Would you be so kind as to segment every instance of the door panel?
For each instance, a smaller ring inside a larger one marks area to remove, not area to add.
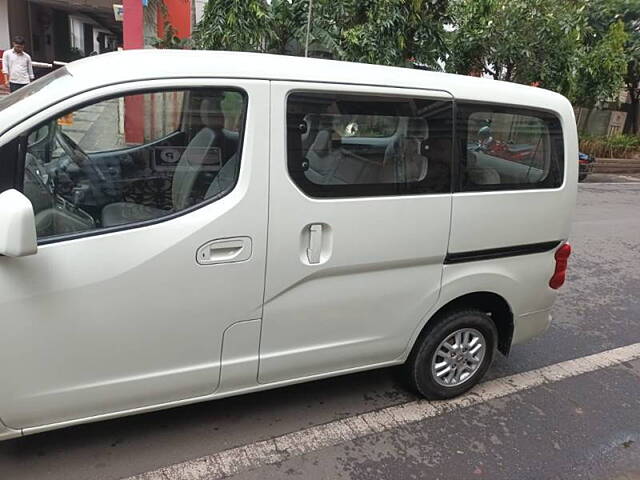
[[[14,259],[0,256],[0,366],[0,418],[14,429],[64,421],[211,394],[218,387],[223,333],[233,323],[261,318],[266,248],[268,165],[268,133],[261,127],[268,123],[268,81],[204,81],[205,85],[226,85],[230,83],[247,91],[248,107],[239,180],[232,192],[223,198],[181,216],[148,226],[43,245],[35,256]],[[251,245],[246,260],[199,265],[196,254],[199,248],[215,240],[241,238],[244,245]]]
[[[283,127],[286,123],[286,97],[291,90],[354,93],[363,90],[351,86],[302,84],[272,81],[270,205],[269,236],[265,300],[260,350],[260,382],[267,383],[392,361],[401,356],[420,320],[436,302],[439,293],[442,264],[447,248],[451,203],[450,193],[416,195],[342,198],[310,198],[295,185],[287,169],[287,139]],[[438,92],[376,88],[365,90],[372,95],[399,95],[448,100],[448,95]]]

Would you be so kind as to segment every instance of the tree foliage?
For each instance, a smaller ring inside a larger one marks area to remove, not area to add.
[[[623,56],[626,66],[624,73],[624,83],[631,100],[631,121],[633,132],[637,134],[640,133],[640,117],[638,113],[640,106],[640,0],[602,0],[595,1],[589,13],[589,23],[593,29],[593,37],[596,39],[604,37],[613,24],[621,23],[626,34],[626,38],[623,49]]]
[[[445,48],[444,33],[448,0],[314,0],[310,36],[312,48],[338,59],[392,65],[406,65],[412,60],[434,66]],[[200,48],[302,54],[304,49],[309,0],[272,0],[269,4],[264,0],[209,0],[205,8],[204,17],[196,28],[195,41]]]
[[[640,0],[313,0],[310,54],[343,60],[402,66],[419,65],[463,74],[478,73],[488,74],[497,79],[537,85],[560,92],[586,106],[616,96],[625,76],[628,85],[637,85],[640,74]],[[208,0],[202,21],[197,26],[194,38],[198,48],[268,52],[295,55],[303,55],[310,0]]]
[[[628,36],[621,21],[617,21],[608,26],[601,38],[589,45],[585,45],[576,55],[577,66],[574,96],[577,104],[584,106],[591,107],[599,100],[608,100],[618,97],[624,82],[624,75],[626,68],[626,60],[623,54],[624,46]]]
[[[317,41],[327,44],[337,58],[344,60],[390,65],[406,66],[414,62],[437,68],[438,61],[446,50],[444,25],[448,23],[448,0],[317,0],[314,37]]]
[[[594,37],[589,21],[589,12],[592,7],[589,0],[572,0],[561,2],[554,0],[456,0],[453,5],[454,30],[451,34],[451,56],[447,64],[450,70],[459,73],[469,73],[473,70],[491,74],[496,79],[536,85],[560,92],[573,99],[588,105],[617,96],[621,86],[623,69],[622,52],[626,35],[623,28],[615,23],[606,26],[603,36]]]
[[[304,48],[303,46],[306,30],[307,19],[309,4],[308,0],[272,0],[270,11],[270,23],[269,28],[272,34],[267,36],[269,39],[267,50],[274,53],[285,54],[294,54],[298,55],[302,54]]]
[[[270,28],[270,6],[263,0],[208,0],[205,6],[203,17],[194,31],[194,40],[199,48],[213,50],[250,51],[264,51],[273,34]]]

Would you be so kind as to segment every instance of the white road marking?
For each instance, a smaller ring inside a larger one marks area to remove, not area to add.
[[[494,380],[480,384],[463,396],[451,400],[430,402],[423,399],[366,413],[282,435],[265,441],[261,441],[222,451],[211,455],[161,468],[125,479],[130,480],[213,480],[225,478],[244,471],[255,469],[356,439],[434,417],[540,386],[553,383],[576,376],[640,359],[640,342],[630,345]]]

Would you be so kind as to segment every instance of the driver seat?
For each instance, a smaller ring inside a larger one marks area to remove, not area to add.
[[[173,205],[172,210],[165,210],[141,204],[130,202],[119,202],[107,205],[102,209],[102,226],[106,227],[154,219],[188,207],[197,201],[196,182],[201,171],[210,149],[222,141],[224,118],[222,113],[217,107],[214,99],[204,98],[200,106],[200,117],[204,126],[190,141],[176,166],[172,180],[171,196]]]

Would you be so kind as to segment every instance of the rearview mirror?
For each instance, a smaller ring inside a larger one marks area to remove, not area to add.
[[[12,257],[17,257],[35,254],[37,251],[37,239],[33,207],[29,199],[15,189],[11,189],[0,193],[0,255]]]

